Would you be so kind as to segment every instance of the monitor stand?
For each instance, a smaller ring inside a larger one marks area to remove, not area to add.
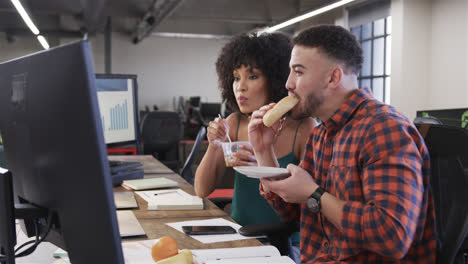
[[[36,207],[30,204],[14,204],[13,195],[12,174],[7,170],[0,167],[0,263],[9,264],[15,264],[15,255],[14,248],[17,242],[16,239],[16,228],[15,219],[34,220],[41,218],[47,217],[48,213],[48,210]]]

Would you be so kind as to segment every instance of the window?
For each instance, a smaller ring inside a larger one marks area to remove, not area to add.
[[[355,35],[361,44],[363,51],[364,61],[358,80],[359,87],[369,87],[373,92],[375,98],[390,105],[390,91],[391,69],[391,16],[373,21],[372,22],[355,26],[351,28],[351,32]]]

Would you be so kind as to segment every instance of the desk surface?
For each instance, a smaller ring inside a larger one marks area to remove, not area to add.
[[[196,249],[211,248],[239,247],[254,246],[259,246],[263,244],[255,239],[233,241],[205,244],[193,239],[178,231],[166,225],[166,223],[194,220],[200,220],[214,218],[218,217],[233,221],[225,212],[217,207],[208,199],[204,199],[205,210],[157,211],[147,211],[147,202],[135,195],[139,208],[133,211],[146,233],[148,237],[127,238],[122,241],[133,241],[145,239],[155,239],[167,235],[173,237],[177,242],[180,248]],[[195,196],[193,187],[177,174],[173,172],[160,162],[155,159],[151,156],[117,156],[111,155],[108,160],[129,161],[138,161],[143,163],[143,168],[145,172],[145,178],[164,177],[177,181],[181,189]],[[127,191],[121,187],[115,187],[113,191]],[[168,169],[171,173],[167,173]],[[161,172],[166,170],[166,173]]]
[[[174,174],[176,173],[167,167],[161,162],[155,159],[153,156],[149,155],[110,155],[109,154],[108,159],[114,161],[123,161],[138,162],[142,162],[145,175],[146,179],[147,175],[154,174]]]

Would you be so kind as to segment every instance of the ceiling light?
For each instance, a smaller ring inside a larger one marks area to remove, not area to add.
[[[42,35],[38,35],[37,38],[40,43],[44,49],[47,49],[45,50],[49,49],[50,46],[49,45],[47,41]]]
[[[323,13],[333,9],[347,4],[356,0],[342,0],[337,2],[321,8],[312,11],[297,17],[291,19],[274,26],[265,28],[265,29],[259,31],[260,34],[265,33],[270,33],[280,29],[291,25],[301,21],[309,18]]]
[[[39,34],[39,30],[38,29],[34,24],[29,16],[23,7],[19,0],[11,0],[11,1],[23,19],[26,24],[32,32],[33,34],[37,35]]]

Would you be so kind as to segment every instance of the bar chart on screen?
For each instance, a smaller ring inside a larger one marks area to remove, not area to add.
[[[125,79],[108,79],[104,81],[99,80],[96,82],[98,93],[98,97],[103,131],[107,142],[115,142],[124,141],[124,139],[135,138],[135,130],[134,126],[135,118],[134,111],[133,90],[132,81]]]

